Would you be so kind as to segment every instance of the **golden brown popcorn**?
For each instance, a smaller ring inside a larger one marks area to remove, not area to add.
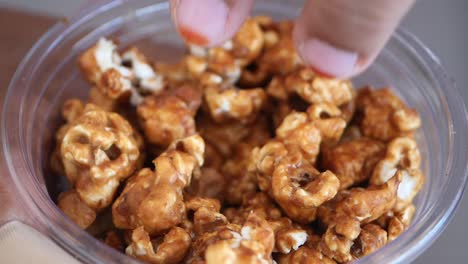
[[[76,191],[72,190],[73,191],[64,192],[59,195],[57,204],[60,209],[75,223],[81,228],[84,229],[91,225],[95,221],[96,217],[96,213],[94,209],[89,207],[85,202],[83,202]]]
[[[382,247],[387,243],[387,232],[377,225],[373,224],[367,224],[362,227],[358,238],[355,240],[351,249],[353,257],[359,258],[370,254]]]
[[[341,110],[332,104],[329,103],[313,104],[307,109],[307,113],[309,118],[317,128],[320,132],[322,136],[322,143],[329,145],[337,143],[341,136],[346,126],[346,121],[342,118],[342,114]]]
[[[238,83],[240,87],[245,88],[262,87],[266,86],[271,76],[267,66],[263,64],[259,64],[256,62],[252,62],[252,63],[243,68]]]
[[[155,72],[163,76],[166,83],[169,89],[188,83],[192,82],[187,66],[185,59],[184,58],[174,63],[165,63],[159,62],[153,63],[153,67]]]
[[[325,215],[324,222],[328,222],[328,227],[319,245],[320,250],[329,257],[339,262],[347,262],[353,259],[351,248],[355,241],[359,236],[361,232],[361,224],[369,223],[375,220],[393,208],[397,199],[397,192],[401,179],[401,173],[397,172],[389,181],[382,185],[376,186],[372,186],[366,189],[360,188],[355,188],[342,194],[338,201],[333,201],[335,206],[330,210],[326,208],[319,210],[322,217]]]
[[[137,113],[140,123],[148,142],[162,147],[166,147],[174,141],[178,139],[192,135],[196,132],[194,116],[200,104],[200,97],[201,95],[196,87],[185,85],[156,96],[149,96],[144,99],[142,103],[137,106]]]
[[[140,163],[140,148],[136,133],[127,121],[117,114],[104,111],[91,104],[87,104],[79,117],[75,118],[68,126],[60,146],[60,150],[66,176],[82,200],[90,207],[98,211],[110,205],[120,182],[130,176]]]
[[[67,122],[61,126],[57,131],[55,137],[55,147],[52,153],[50,162],[50,166],[53,172],[61,176],[65,175],[62,159],[61,152],[61,145],[66,132],[70,126],[70,123],[82,114],[84,108],[84,104],[80,100],[76,99],[70,99],[65,101],[62,107],[61,112],[63,119]]]
[[[307,241],[308,235],[306,231],[298,225],[292,222],[288,217],[282,217],[276,220],[268,220],[268,223],[271,227],[275,235],[275,246],[272,252],[279,252],[285,254],[289,253],[296,250],[300,247]]]
[[[160,233],[181,223],[185,216],[185,205],[183,201],[183,190],[190,182],[191,177],[193,173],[198,171],[199,167],[203,164],[204,142],[200,136],[195,135],[174,142],[167,150],[153,161],[156,168],[154,172],[146,168],[141,170],[128,181],[122,193],[113,204],[112,212],[114,225],[121,229],[134,229],[142,225],[150,235]]]
[[[270,73],[277,75],[284,75],[292,72],[299,68],[303,63],[296,50],[292,36],[292,23],[287,22],[282,24],[278,22],[279,31],[266,31],[264,34],[265,38],[265,42],[268,46],[265,50],[263,56],[259,60],[259,64],[265,65]]]
[[[264,38],[263,33],[259,25],[257,20],[254,18],[248,18],[241,27],[233,38],[232,41],[232,50],[231,52],[236,59],[240,60],[240,65],[247,65],[259,57],[264,45]]]
[[[302,67],[285,76],[277,77],[271,82],[267,89],[268,94],[280,100],[284,100],[292,93],[296,93],[303,99],[309,103],[313,104],[324,103],[329,103],[338,106],[340,106],[349,102],[353,99],[354,95],[352,84],[349,80],[339,80],[317,75],[310,69],[306,67]]]
[[[301,155],[295,154],[291,154],[281,160],[274,170],[272,180],[272,193],[275,200],[290,218],[300,223],[307,223],[315,220],[317,207],[336,196],[339,186],[339,180],[332,172],[328,171],[321,173],[314,168],[311,163],[304,159]]]
[[[284,143],[284,144],[289,151],[293,151],[301,153],[304,159],[314,163],[318,155],[322,138],[320,131],[309,119],[306,113],[298,112],[293,112],[285,117],[282,123],[276,130],[276,138]]]
[[[231,156],[235,146],[244,139],[251,133],[251,127],[245,124],[237,122],[231,122],[223,124],[216,123],[209,115],[203,115],[198,118],[197,123],[197,128],[201,136],[212,146],[220,153],[225,157],[229,157]]]
[[[191,243],[191,239],[188,233],[183,229],[179,227],[174,227],[170,229],[170,231],[158,240],[151,240],[150,237],[143,227],[139,227],[132,232],[131,239],[131,244],[126,249],[126,254],[132,256],[149,263],[158,264],[176,264],[182,261],[189,250]]]
[[[400,211],[395,212],[393,217],[391,218],[390,218],[387,229],[388,233],[388,240],[391,241],[395,240],[402,233],[409,227],[415,211],[415,207],[412,203]]]
[[[133,72],[133,84],[137,91],[141,94],[149,93],[156,94],[160,93],[166,87],[166,82],[163,75],[155,71],[149,61],[143,53],[135,47],[132,47],[126,51],[122,55],[122,64]]]
[[[420,169],[421,157],[416,141],[409,137],[400,137],[394,139],[388,144],[385,156],[376,166],[370,181],[371,184],[378,185],[387,181],[397,171],[401,171],[402,178],[400,186],[398,190],[398,200],[396,206],[397,211],[401,210],[413,201],[414,198],[421,188],[424,182],[424,177]]]
[[[271,190],[271,180],[274,171],[277,165],[288,153],[285,145],[281,142],[276,140],[272,140],[260,148],[258,147],[253,149],[248,169],[250,173],[255,174],[257,183],[260,190],[272,195]]]
[[[357,111],[360,117],[358,121],[362,132],[365,136],[374,138],[385,141],[388,141],[394,138],[402,136],[411,136],[415,130],[421,126],[421,121],[419,115],[415,110],[408,107],[388,88],[373,90],[370,86],[359,91],[356,103]]]
[[[407,206],[399,211],[392,210],[383,215],[378,219],[374,222],[383,228],[388,231],[388,241],[392,241],[396,239],[402,233],[408,228],[415,212],[415,207],[412,203]]]
[[[219,237],[217,241],[207,246],[204,256],[207,264],[228,263],[251,264],[273,263],[271,256],[274,242],[273,231],[267,222],[263,219],[251,214],[238,232],[224,228],[220,229],[217,233]]]
[[[341,112],[338,108],[330,104],[315,104],[308,108],[307,113],[297,112],[293,112],[286,116],[281,124],[276,130],[276,137],[283,142],[289,151],[298,151],[303,155],[305,159],[314,163],[320,150],[320,144],[324,143],[328,145],[336,143],[340,138],[347,123],[340,117]]]
[[[196,197],[190,199],[185,203],[190,217],[190,212],[193,212],[193,216],[188,218],[193,224],[191,232],[193,237],[202,236],[207,233],[215,231],[218,227],[227,225],[228,221],[224,215],[219,212],[221,206],[219,200],[213,199]]]
[[[336,264],[336,262],[324,255],[317,249],[312,247],[306,246],[301,246],[300,248],[285,255],[281,255],[277,260],[278,264],[291,264],[295,263],[302,264]]]
[[[131,81],[133,77],[132,71],[122,65],[122,60],[117,51],[116,45],[112,41],[102,38],[94,45],[94,46],[84,52],[79,59],[79,65],[86,79],[91,83],[97,86],[99,90],[110,98],[115,99],[121,96],[122,94],[130,92],[132,88]]]
[[[361,183],[369,179],[373,171],[376,164],[384,157],[385,151],[385,146],[382,142],[368,138],[360,138],[343,142],[335,146],[323,149],[321,153],[321,164],[322,168],[332,171],[337,176],[340,181],[340,189],[346,189],[351,186]]]
[[[369,223],[375,220],[385,213],[391,210],[395,205],[397,201],[397,192],[402,180],[402,174],[399,170],[390,180],[383,184],[371,186],[365,189],[361,188],[354,188],[350,190],[347,196],[343,200],[336,204],[335,210],[337,215],[345,215],[358,220],[363,223]]]
[[[233,87],[224,87],[220,85],[211,85],[206,87],[204,93],[204,97],[208,110],[214,120],[220,123],[230,121],[250,122],[255,119],[261,109],[265,106],[267,98],[263,89],[259,88],[243,90]]]
[[[354,259],[351,253],[351,248],[354,243],[354,240],[357,239],[361,231],[360,222],[356,219],[350,217],[344,216],[339,216],[333,224],[329,225],[319,244],[318,248],[323,254],[339,263],[348,262]]]

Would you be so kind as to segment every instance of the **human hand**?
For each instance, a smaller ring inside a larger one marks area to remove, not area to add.
[[[300,15],[296,20],[293,34],[296,47],[304,62],[318,72],[340,78],[347,78],[357,75],[368,67],[374,60],[415,0],[306,0],[304,7]],[[210,46],[219,44],[231,38],[249,15],[254,0],[171,0],[171,11],[173,19],[181,35],[194,44]]]

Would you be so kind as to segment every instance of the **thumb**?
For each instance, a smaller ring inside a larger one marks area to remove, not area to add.
[[[181,36],[187,41],[202,46],[211,46],[220,44],[229,39],[236,33],[249,14],[254,0],[170,0],[171,10],[171,15]]]
[[[415,0],[307,0],[300,16],[297,20],[294,31],[294,39],[298,50],[305,63],[323,74],[341,78],[349,78],[365,70],[373,61],[390,37],[402,18]]]

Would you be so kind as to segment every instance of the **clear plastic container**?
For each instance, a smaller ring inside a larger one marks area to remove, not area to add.
[[[82,78],[76,63],[77,55],[97,41],[99,37],[105,36],[118,40],[122,47],[135,43],[153,58],[167,60],[176,58],[183,50],[182,43],[170,21],[168,2],[152,0],[113,1],[107,0],[87,8],[68,21],[64,21],[56,25],[38,41],[21,63],[12,80],[5,98],[0,125],[5,167],[1,173],[8,177],[5,183],[13,183],[8,188],[11,202],[4,205],[10,207],[7,214],[0,215],[0,225],[12,219],[18,219],[34,227],[80,261],[88,263],[131,263],[136,261],[101,243],[74,224],[56,207],[53,201],[60,186],[47,170],[54,133],[60,122],[59,110],[64,99],[75,97],[85,97],[89,86]],[[411,106],[417,109],[422,116],[423,124],[416,137],[422,149],[423,167],[427,180],[416,201],[417,211],[411,227],[397,239],[375,253],[357,261],[356,263],[408,263],[419,255],[438,237],[453,215],[461,198],[467,177],[468,143],[465,138],[468,133],[467,114],[460,95],[435,56],[411,34],[399,30],[391,39],[384,50],[370,69],[353,81],[357,85],[371,84],[378,87],[391,86]],[[302,1],[263,0],[256,3],[254,14],[268,14],[277,19],[292,18],[298,13]]]

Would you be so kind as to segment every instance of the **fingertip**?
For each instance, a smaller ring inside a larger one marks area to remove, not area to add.
[[[178,30],[182,37],[188,42],[203,46],[211,46],[220,44],[229,39],[235,34],[249,14],[253,0],[226,1],[220,0],[173,0],[171,3],[171,15]]]

